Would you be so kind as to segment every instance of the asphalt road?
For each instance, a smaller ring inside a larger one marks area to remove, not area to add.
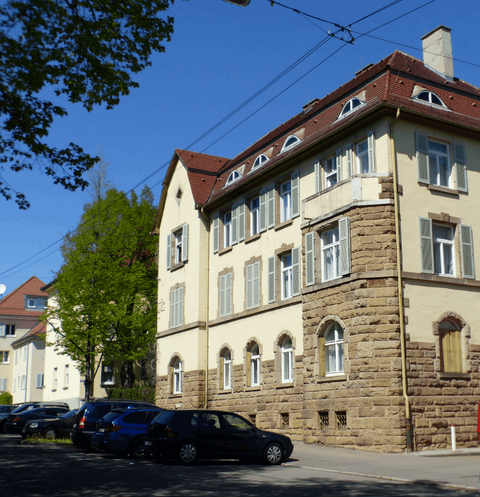
[[[191,467],[161,464],[154,460],[136,461],[79,450],[72,447],[47,444],[21,445],[17,435],[0,435],[0,497],[76,497],[87,496],[94,497],[220,496],[233,497],[247,495],[263,497],[273,495],[283,497],[308,496],[353,496],[357,497],[378,496],[448,496],[469,495],[459,487],[467,487],[478,492],[478,477],[480,466],[480,453],[451,457],[427,458],[404,454],[391,455],[296,444],[292,459],[281,466],[271,467],[260,464],[242,464],[236,461],[201,462]],[[460,485],[452,479],[456,474]],[[459,475],[456,466],[463,469]]]

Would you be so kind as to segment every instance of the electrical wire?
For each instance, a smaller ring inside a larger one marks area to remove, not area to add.
[[[334,35],[330,35],[321,41],[273,79],[219,122],[186,147],[188,149],[207,136],[259,96],[260,95],[319,49]],[[335,55],[349,43],[344,40],[344,44],[272,98],[267,102],[209,145],[203,149],[200,153],[204,152],[259,112],[325,62]],[[66,237],[71,235],[92,220],[87,220],[78,225],[75,229],[68,232],[63,236],[33,256],[1,273],[0,276],[3,276],[42,254],[54,246],[62,242]],[[169,165],[170,161],[167,161],[125,193],[127,195],[136,189]],[[341,30],[347,29],[336,23],[319,18],[302,12],[274,1],[273,3],[305,16],[328,23],[337,27]],[[368,34],[417,10],[435,1],[431,0],[425,4],[413,10],[361,35],[368,36]],[[397,0],[350,24],[349,26],[353,25],[404,0]],[[48,257],[60,249],[57,249],[39,260],[34,261],[29,265],[9,275],[10,277]],[[116,203],[116,200],[103,209],[101,212],[108,208]],[[163,177],[161,180],[154,184],[151,188],[153,188],[163,181]]]

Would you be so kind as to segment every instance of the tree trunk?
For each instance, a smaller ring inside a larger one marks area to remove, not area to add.
[[[122,365],[120,373],[122,386],[123,389],[129,388],[133,388],[133,386],[135,379],[133,368],[133,362],[125,360]]]

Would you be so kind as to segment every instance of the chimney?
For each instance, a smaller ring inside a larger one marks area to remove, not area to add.
[[[452,54],[451,33],[451,29],[442,25],[441,25],[421,38],[422,39],[423,57],[425,65],[444,76],[448,80],[453,81],[454,76]]]

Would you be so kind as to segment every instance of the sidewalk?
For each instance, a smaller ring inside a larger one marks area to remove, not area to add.
[[[317,445],[307,445],[300,442],[294,442],[295,447],[291,460],[286,464],[322,471],[358,475],[369,477],[399,481],[421,483],[428,485],[464,490],[479,493],[480,459],[480,448],[449,450],[440,450],[395,454],[375,452],[368,452],[345,448],[334,448]]]

